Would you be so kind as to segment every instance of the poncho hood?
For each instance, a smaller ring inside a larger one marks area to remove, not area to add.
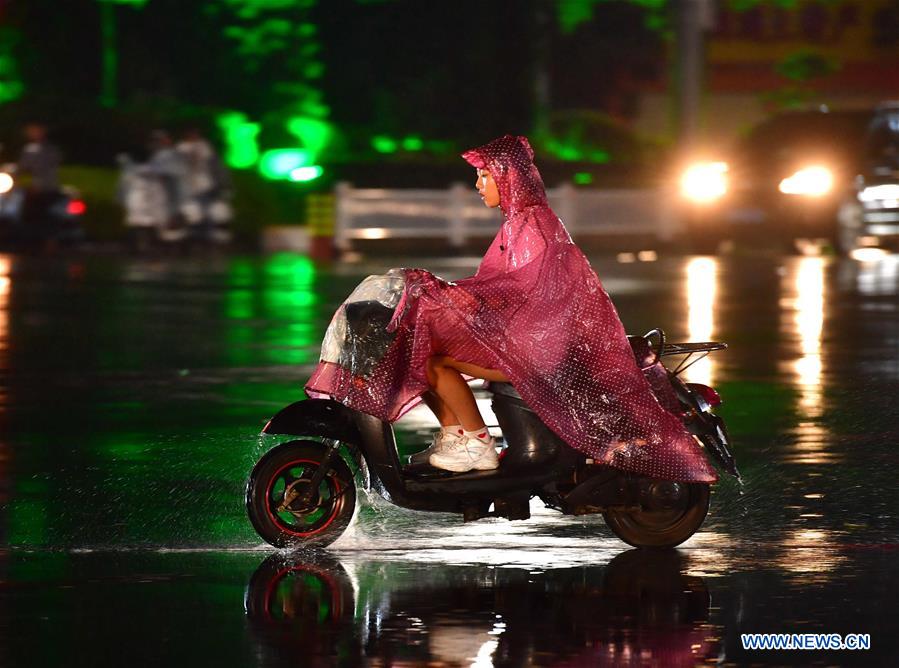
[[[479,147],[468,150],[462,154],[463,159],[476,168],[489,170],[497,184],[500,196],[500,206],[507,218],[513,217],[528,207],[547,204],[544,184],[534,162],[534,152],[525,136],[515,136],[507,134]]]

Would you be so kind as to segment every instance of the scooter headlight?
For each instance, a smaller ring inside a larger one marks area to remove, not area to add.
[[[4,172],[0,172],[0,194],[4,194],[8,192],[13,188],[14,182],[12,176],[8,173]]]
[[[814,165],[799,170],[790,176],[782,180],[779,185],[780,192],[790,195],[800,195],[812,197],[819,197],[827,194],[833,188],[833,173],[825,167],[818,165]]]
[[[727,191],[727,177],[728,165],[723,162],[703,162],[694,164],[687,168],[681,179],[681,193],[687,199],[697,203],[710,203],[722,197]]]

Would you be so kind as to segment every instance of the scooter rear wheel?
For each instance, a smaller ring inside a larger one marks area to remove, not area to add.
[[[327,454],[327,446],[314,441],[292,441],[277,446],[263,456],[254,468],[247,483],[246,504],[251,523],[262,538],[275,547],[325,546],[335,541],[346,529],[352,518],[356,501],[356,492],[353,474],[341,457],[332,458],[330,469],[315,492],[310,495],[309,482]]]
[[[606,524],[622,541],[639,548],[669,548],[681,544],[694,534],[701,526],[708,512],[710,500],[710,485],[703,483],[674,483],[670,481],[646,480],[641,493],[641,508],[637,510],[609,510],[603,513]]]

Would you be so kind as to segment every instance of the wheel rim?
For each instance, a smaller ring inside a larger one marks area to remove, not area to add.
[[[340,479],[333,470],[328,473],[319,485],[317,492],[309,504],[303,504],[301,497],[304,492],[308,492],[308,483],[318,468],[319,462],[306,459],[296,459],[284,465],[270,478],[265,495],[265,509],[270,519],[280,530],[295,536],[306,537],[322,532],[338,517],[345,503],[345,497]],[[284,504],[286,496],[292,492],[299,494],[288,503]]]
[[[634,511],[618,513],[617,518],[620,523],[643,534],[666,534],[676,528],[687,519],[691,517],[691,513],[698,499],[698,493],[690,484],[661,481],[654,484],[657,488],[650,492],[646,509]]]
[[[299,619],[316,624],[335,621],[344,613],[338,583],[325,571],[305,565],[301,567],[290,567],[280,570],[269,583],[265,593],[263,611],[269,621],[279,620]]]

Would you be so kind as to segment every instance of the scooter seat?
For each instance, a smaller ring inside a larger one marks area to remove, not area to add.
[[[515,399],[522,400],[522,398],[518,392],[511,383],[503,382],[495,382],[491,381],[489,384],[489,391],[496,395],[506,396]]]

